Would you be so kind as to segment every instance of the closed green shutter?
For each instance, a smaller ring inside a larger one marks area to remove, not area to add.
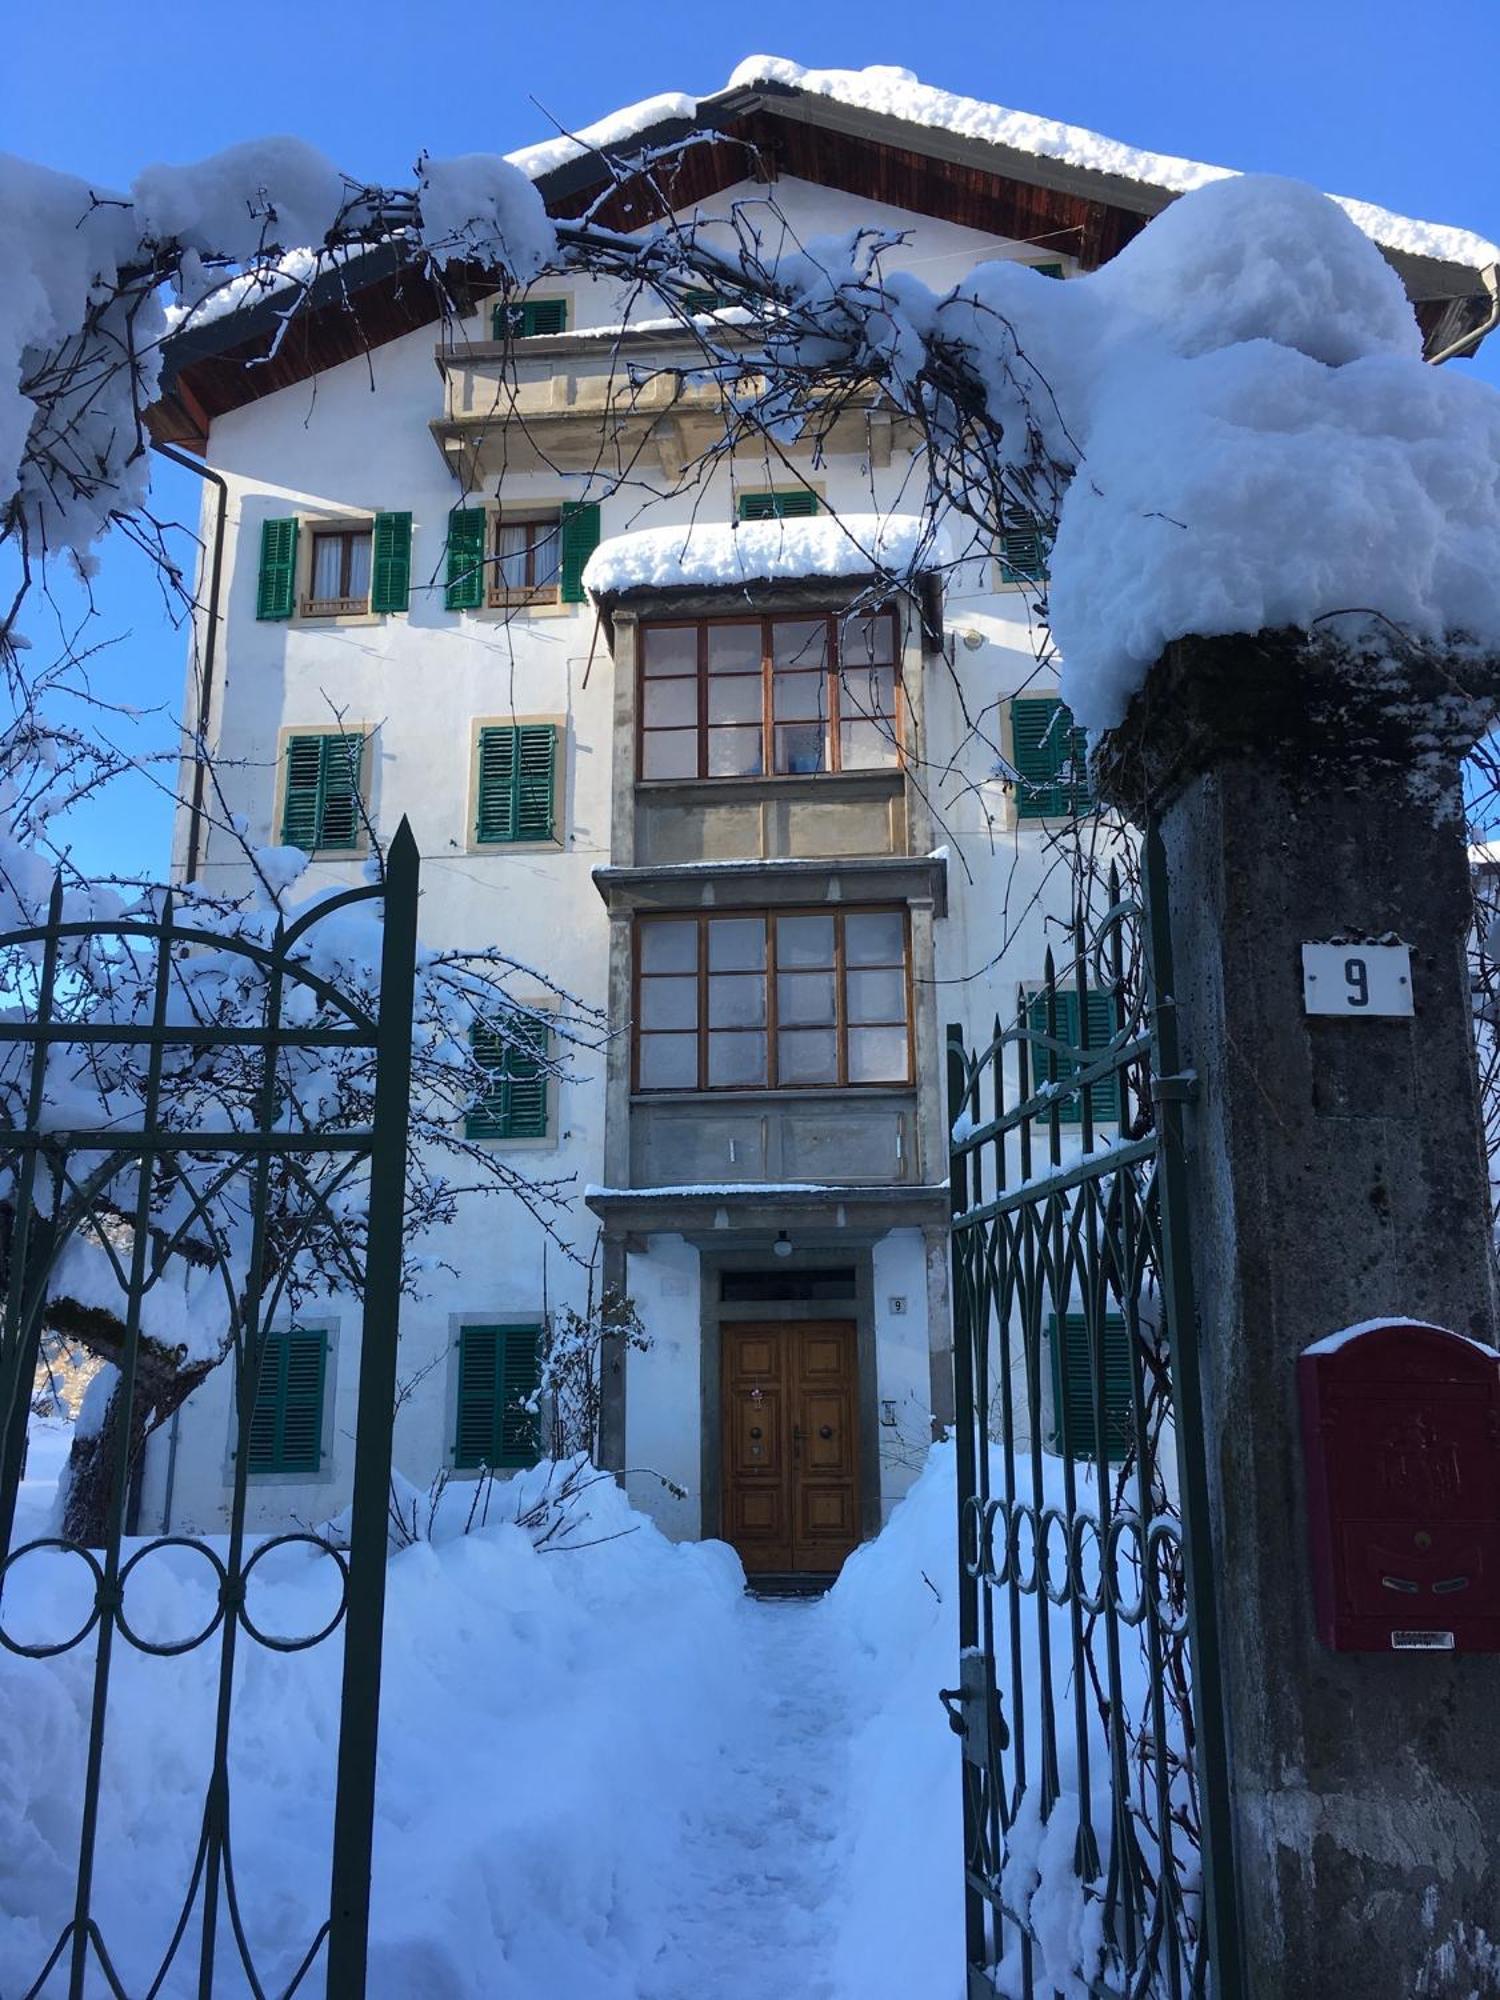
[[[548,1079],[544,1064],[549,1033],[546,1024],[519,1017],[510,1022],[504,1035],[493,1026],[477,1023],[469,1036],[475,1059],[490,1075],[484,1096],[465,1119],[465,1134],[468,1139],[513,1139],[546,1137],[548,1116]]]
[[[1061,262],[1044,262],[1030,266],[1037,274],[1050,279],[1061,280],[1065,279],[1065,268]]]
[[[553,840],[557,728],[554,724],[486,727],[480,730],[475,841],[482,844]]]
[[[1043,522],[1029,509],[1013,503],[1005,503],[1002,510],[1003,524],[999,538],[998,555],[1002,581],[1009,583],[1038,583],[1047,581],[1051,538]]]
[[[326,1331],[296,1328],[267,1335],[250,1424],[248,1470],[252,1472],[317,1472],[320,1468],[327,1343]]]
[[[491,330],[492,338],[497,341],[551,334],[561,334],[567,330],[568,301],[561,296],[520,302],[498,303],[492,309]]]
[[[820,503],[817,494],[807,488],[759,492],[742,492],[738,497],[737,508],[739,521],[750,522],[812,517],[819,513]]]
[[[1100,990],[1088,993],[1089,1061],[1097,1060],[1098,1051],[1107,1045],[1116,1030],[1111,996]],[[1077,1075],[1081,1061],[1058,1055],[1048,1048],[1031,1044],[1032,1091],[1049,1079],[1063,1085]],[[1076,991],[1058,990],[1055,999],[1055,1038],[1076,1050],[1080,1045],[1078,997]],[[1120,1114],[1120,1087],[1117,1073],[1097,1081],[1090,1092],[1094,1124],[1117,1121]],[[1045,995],[1035,994],[1028,1001],[1028,1024],[1033,1034],[1047,1034],[1048,1009]],[[1060,1102],[1058,1119],[1065,1124],[1082,1123],[1082,1093],[1076,1093]]]
[[[600,541],[600,509],[597,503],[564,503],[560,509],[560,599],[564,602],[582,602],[585,596],[582,578],[584,568]]]
[[[1092,809],[1093,801],[1087,765],[1087,733],[1073,724],[1071,714],[1056,697],[1015,697],[1011,702],[1013,759],[1017,775],[1016,809],[1019,819],[1059,817]]]
[[[292,616],[295,608],[296,560],[299,523],[295,517],[265,519],[262,525],[256,616],[260,620],[286,619]]]
[[[460,1331],[454,1458],[458,1468],[518,1468],[534,1464],[538,1456],[538,1421],[534,1411],[525,1406],[538,1390],[540,1327],[533,1325],[464,1326]]]
[[[706,288],[694,287],[685,290],[682,296],[683,307],[690,314],[702,314],[724,309],[730,302],[726,295],[720,292]]]
[[[484,507],[458,507],[450,513],[448,525],[446,586],[445,602],[448,609],[475,609],[482,604],[484,596],[484,567],[487,515]]]
[[[378,613],[405,612],[409,607],[412,515],[408,512],[396,513],[382,512],[375,515],[372,544],[371,611]]]
[[[1093,1352],[1086,1316],[1080,1312],[1062,1316],[1049,1315],[1047,1331],[1052,1377],[1052,1424],[1046,1441],[1048,1450],[1080,1460],[1098,1458]],[[1123,1316],[1109,1313],[1104,1320],[1102,1344],[1105,1459],[1110,1463],[1123,1461],[1133,1440],[1131,1359],[1128,1330]]]
[[[281,842],[311,852],[327,849],[353,849],[358,843],[360,828],[360,780],[364,742],[362,736],[326,734],[295,736],[288,741]]]

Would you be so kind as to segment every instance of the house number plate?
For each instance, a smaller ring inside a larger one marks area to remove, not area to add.
[[[1310,1015],[1408,1017],[1414,1014],[1409,946],[1403,944],[1303,943],[1302,954],[1305,1012]]]

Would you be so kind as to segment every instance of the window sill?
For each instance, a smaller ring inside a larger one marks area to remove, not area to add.
[[[530,615],[543,616],[567,615],[582,606],[569,602],[562,602],[556,590],[538,592],[492,589],[487,592],[484,609],[491,611],[525,612]]]
[[[631,1107],[651,1108],[675,1104],[708,1106],[733,1101],[737,1103],[762,1102],[775,1106],[785,1106],[819,1101],[842,1102],[852,1098],[861,1101],[879,1101],[914,1095],[917,1086],[912,1080],[902,1083],[858,1085],[765,1086],[757,1085],[699,1090],[633,1090],[630,1097]]]
[[[301,603],[294,618],[290,622],[294,630],[309,627],[340,628],[372,626],[382,624],[388,616],[397,615],[370,611],[366,601],[358,600],[329,601],[327,606],[310,602]]]
[[[532,1137],[505,1138],[490,1136],[470,1138],[465,1132],[463,1139],[466,1144],[508,1151],[525,1151],[536,1152],[557,1150],[560,1143],[560,1135],[550,1134]]]
[[[707,799],[821,796],[842,792],[854,796],[895,796],[901,792],[905,779],[904,766],[889,765],[819,773],[795,773],[704,778],[637,778],[636,793],[643,798],[670,804],[680,797],[684,803],[699,803]]]
[[[566,851],[564,841],[555,835],[545,839],[519,841],[490,841],[482,842],[471,839],[466,850],[472,856],[503,856],[511,854],[560,854]]]

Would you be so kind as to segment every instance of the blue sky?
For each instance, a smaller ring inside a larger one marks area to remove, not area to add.
[[[402,181],[419,151],[505,150],[664,89],[706,94],[748,53],[783,54],[810,66],[906,65],[929,83],[1093,128],[1143,147],[1245,169],[1282,172],[1410,214],[1500,235],[1500,154],[1494,132],[1494,85],[1500,70],[1500,7],[1495,0],[1451,0],[1426,14],[1399,0],[1262,0],[1253,9],[1209,0],[1061,0],[1028,7],[950,0],[915,8],[906,0],[766,0],[738,9],[667,0],[629,9],[600,0],[553,0],[545,7],[368,0],[358,9],[310,0],[262,0],[251,10],[165,0],[139,11],[112,0],[72,0],[62,43],[50,8],[14,10],[0,80],[0,134],[7,149],[104,183],[123,183],[152,160],[185,161],[260,132],[294,132],[321,146],[354,176]],[[182,679],[183,641],[162,615],[159,591],[128,548],[106,546],[92,636],[111,643],[95,664],[96,691],[149,713],[109,724],[137,744],[167,741]],[[164,871],[168,852],[169,802],[143,780],[122,786],[79,822],[75,852],[86,866]],[[167,467],[156,497],[161,511],[195,519],[196,483]],[[1500,335],[1474,368],[1500,387]],[[31,636],[40,648],[49,635],[34,617]]]

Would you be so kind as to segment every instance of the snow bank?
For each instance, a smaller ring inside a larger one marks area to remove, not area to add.
[[[616,1539],[546,1555],[510,1523],[401,1553],[390,1562],[373,1908],[371,2000],[637,2000],[672,1903],[674,1872],[718,1780],[741,1674],[735,1622],[744,1607],[739,1567],[723,1545],[670,1545],[607,1481],[590,1494],[589,1536]],[[241,1638],[231,1754],[231,1808],[236,1878],[266,1988],[281,1991],[325,1910],[341,1646],[284,1656]],[[171,1660],[116,1645],[95,1906],[126,1990],[144,1992],[172,1928],[171,1893],[189,1881],[209,1764],[218,1642]],[[88,1644],[49,1662],[0,1655],[0,1706],[28,1724],[10,1735],[0,1771],[0,1985],[19,1992],[33,1979],[69,1914],[93,1653]],[[207,1621],[212,1600],[203,1559],[179,1548],[146,1557],[127,1585],[126,1616],[147,1637],[184,1636]],[[250,1581],[250,1614],[272,1634],[318,1628],[329,1614],[331,1563],[293,1547],[271,1555]],[[78,1613],[85,1570],[74,1558],[45,1552],[26,1557],[6,1579],[6,1629],[33,1639]],[[165,1995],[195,1994],[192,1929]]]
[[[752,581],[866,574],[879,571],[902,577],[917,569],[943,567],[951,560],[945,537],[917,515],[845,514],[835,518],[672,527],[636,531],[601,542],[584,568],[583,582],[592,595],[600,597],[634,588],[729,585]]]

